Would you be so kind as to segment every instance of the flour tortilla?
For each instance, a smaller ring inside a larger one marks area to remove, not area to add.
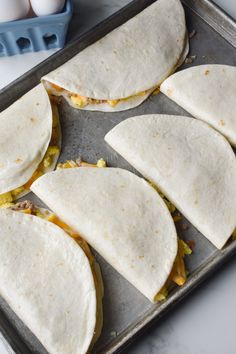
[[[196,118],[200,119],[208,123],[226,137],[232,145],[236,147],[236,118],[235,114],[236,110],[236,67],[225,65],[221,65],[207,64],[193,67],[179,72],[171,76],[163,82],[160,89],[167,96],[190,113]]]
[[[0,195],[23,185],[29,180],[42,160],[48,148],[52,132],[52,111],[50,101],[47,92],[41,83],[1,113],[0,114]]]
[[[85,49],[63,65],[42,78],[43,82],[55,84],[69,92],[54,92],[54,94],[63,95],[68,98],[70,92],[94,99],[103,100],[113,100],[131,97],[144,91],[153,91],[169,75],[173,72],[187,54],[188,48],[188,43],[185,20],[184,10],[179,0],[158,0],[131,19],[95,43]],[[120,103],[112,109],[108,104],[97,105],[96,110],[116,111],[131,108],[137,106],[149,95],[140,98],[132,99],[132,102],[127,101]],[[92,109],[92,104],[81,109]]]
[[[0,222],[1,226],[0,235],[0,295],[5,299],[16,314],[36,336],[50,354],[86,354],[93,339],[96,326],[97,301],[94,280],[89,261],[87,257],[77,243],[61,229],[55,225],[38,217],[8,210],[0,209]]]
[[[63,220],[82,236],[97,252],[132,284],[151,301],[155,302],[157,294],[166,282],[172,268],[177,252],[177,237],[174,222],[163,200],[153,188],[144,180],[125,170],[114,168],[82,168],[59,170],[50,173],[38,179],[31,188],[34,193]]]
[[[109,145],[113,148],[142,174],[158,186],[159,188],[193,225],[218,248],[222,248],[233,232],[236,226],[236,161],[234,152],[224,137],[205,123],[195,119],[181,116],[155,115],[147,115],[130,118],[119,124],[108,133],[105,138]]]

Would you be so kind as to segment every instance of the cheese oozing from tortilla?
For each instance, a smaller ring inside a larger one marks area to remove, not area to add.
[[[42,79],[42,83],[46,86],[51,83],[59,86],[58,93],[66,99],[70,105],[78,109],[93,110],[111,112],[127,110],[136,107],[143,102],[162,81],[166,79],[184,60],[188,51],[188,40],[184,10],[180,0],[158,0],[99,40],[84,49],[62,65],[46,75]],[[62,88],[68,91],[70,96],[66,92],[61,90]]]
[[[24,196],[29,193],[30,187],[34,181],[45,173],[54,169],[55,166],[60,153],[61,138],[61,134],[59,116],[57,107],[55,103],[51,101],[52,111],[52,134],[50,142],[42,161],[40,163],[29,180],[25,184],[5,193],[0,194],[0,206],[6,203],[10,203]]]
[[[95,285],[97,297],[97,312],[96,316],[97,320],[93,339],[90,346],[89,350],[91,350],[96,341],[100,337],[103,322],[103,318],[102,299],[104,295],[103,281],[100,268],[93,255],[86,241],[83,239],[66,224],[58,218],[55,214],[50,211],[46,209],[40,208],[36,206],[30,201],[24,201],[16,204],[10,204],[6,207],[11,209],[22,213],[36,216],[54,224],[61,228],[70,237],[74,239],[82,249],[87,257],[89,261]],[[1,204],[0,208],[2,208]]]
[[[103,291],[101,275],[97,264],[89,252],[88,246],[83,250],[86,245],[79,240],[79,245],[66,234],[64,225],[58,226],[58,220],[50,211],[33,206],[31,202],[26,201],[17,204],[10,210],[0,210],[1,227],[0,270],[1,283],[0,290],[1,295],[16,314],[40,341],[47,351],[53,354],[63,353],[68,354],[72,353],[85,354],[92,349],[92,345],[100,333],[102,321],[102,299]],[[51,222],[47,219],[51,216]]]
[[[124,102],[133,99],[144,96],[149,95],[159,87],[155,87],[149,90],[144,91],[128,97],[127,98],[113,99],[106,99],[108,100],[100,99],[96,99],[79,95],[81,94],[71,92],[53,83],[47,82],[45,83],[44,83],[47,88],[49,95],[64,96],[71,101],[72,105],[81,108],[83,108],[89,105],[100,105],[105,103],[106,104],[112,108],[116,107],[120,102]]]

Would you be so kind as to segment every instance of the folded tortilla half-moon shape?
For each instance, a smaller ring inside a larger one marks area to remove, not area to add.
[[[236,226],[236,160],[234,152],[225,138],[207,124],[199,120],[192,118],[180,116],[156,115],[148,115],[129,118],[117,125],[106,135],[105,140],[112,147],[144,176],[155,184],[191,223],[218,248],[222,248],[233,232]]]
[[[71,106],[81,109],[108,111],[113,112],[132,108],[143,102],[161,83],[171,73],[182,63],[188,51],[188,39],[183,8],[179,0],[158,0],[131,19],[82,51],[60,67],[44,76],[41,80],[52,95],[64,96]]]
[[[227,65],[207,64],[186,69],[174,74],[165,80],[160,87],[161,91],[180,106],[190,113],[196,118],[203,120],[209,124],[225,136],[232,145],[236,147],[236,67]]]
[[[132,284],[151,301],[157,301],[156,297],[170,274],[177,252],[177,236],[175,226],[169,211],[161,197],[148,182],[128,171],[116,168],[96,168],[82,167],[84,168],[64,169],[55,171],[43,176],[32,184],[31,190],[52,210],[66,223],[91,245],[109,263]]]
[[[0,209],[0,295],[4,298],[15,313],[35,335],[50,354],[86,354],[96,334],[97,313],[101,311],[98,305],[95,283],[89,260],[80,246],[59,227],[48,221],[44,220],[39,217],[5,209]]]
[[[38,177],[42,174],[54,169],[60,151],[61,139],[61,135],[59,118],[56,106],[51,103],[47,93],[43,85],[39,84],[34,88],[6,109],[0,113],[0,205],[19,198],[28,193],[30,184]]]

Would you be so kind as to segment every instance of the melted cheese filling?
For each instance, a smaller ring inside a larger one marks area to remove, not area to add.
[[[59,116],[58,112],[57,107],[53,102],[51,102],[53,117],[52,136],[47,150],[45,154],[43,159],[36,170],[33,174],[28,182],[21,186],[13,190],[0,195],[0,206],[6,203],[10,203],[16,200],[25,194],[30,190],[30,187],[34,181],[45,173],[57,159],[60,152],[59,142],[60,138],[60,127]]]
[[[135,94],[135,95],[124,98],[112,100],[103,100],[86,97],[79,94],[73,93],[65,89],[64,89],[57,85],[52,83],[48,83],[48,84],[52,89],[53,90],[48,89],[48,92],[50,95],[55,93],[59,95],[63,92],[67,94],[73,104],[74,105],[80,107],[78,108],[82,108],[90,104],[100,104],[105,103],[109,105],[110,107],[114,108],[118,103],[122,101],[126,101],[132,98],[143,96],[145,96],[148,92],[149,91],[145,91]],[[157,88],[153,88],[153,90],[157,91]]]
[[[94,280],[97,296],[97,311],[96,318],[97,316],[96,326],[93,339],[91,343],[90,348],[91,349],[101,333],[103,319],[102,303],[103,293],[104,295],[103,283],[100,268],[96,262],[92,253],[86,241],[79,236],[79,234],[75,233],[69,226],[59,219],[56,215],[45,209],[38,208],[32,204],[32,206],[25,209],[14,210],[26,214],[30,214],[44,219],[55,224],[65,231],[68,235],[74,239],[83,250],[89,261],[91,268]],[[11,207],[18,204],[12,204],[7,207]]]

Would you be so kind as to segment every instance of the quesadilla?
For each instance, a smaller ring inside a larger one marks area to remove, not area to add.
[[[1,225],[0,236],[0,295],[4,298],[15,313],[34,334],[50,354],[85,354],[89,351],[101,332],[102,320],[102,298],[103,292],[101,276],[98,265],[95,261],[86,243],[74,233],[52,213],[46,210],[35,207],[29,202],[23,202],[14,207],[15,211],[4,209],[0,209],[0,221]]]
[[[233,232],[236,226],[236,161],[234,152],[225,138],[205,123],[190,117],[161,115],[148,115],[129,118],[112,129],[105,137],[106,142],[112,147],[144,176],[155,184],[161,191],[196,228],[218,248],[222,248]]]
[[[235,116],[236,106],[236,67],[225,65],[221,65],[208,64],[193,67],[179,72],[171,76],[162,83],[160,90],[172,100],[194,116],[194,117],[205,121],[225,136],[232,145],[236,147],[236,120]]]
[[[85,49],[63,65],[41,79],[50,94],[64,97],[71,106],[80,109],[114,112],[129,109],[139,105],[156,89],[165,78],[173,72],[183,61],[188,51],[188,39],[183,8],[179,0],[158,0],[121,26],[117,28],[100,40]]]
[[[13,104],[5,110],[0,113],[0,205],[11,202],[21,197],[29,192],[29,188],[33,181],[43,174],[54,169],[59,155],[61,142],[60,123],[56,104],[50,102],[48,95],[42,84],[39,84]]]
[[[50,173],[35,181],[31,188],[33,192],[65,222],[74,230],[80,234],[97,252],[144,295],[153,302],[161,300],[166,296],[163,292],[168,281],[173,281],[179,285],[183,285],[186,279],[186,274],[183,261],[184,252],[180,241],[180,252],[178,252],[178,242],[174,222],[164,202],[152,186],[144,180],[128,171],[116,168],[95,168],[85,167],[67,169],[72,162],[66,161],[64,168]]]

